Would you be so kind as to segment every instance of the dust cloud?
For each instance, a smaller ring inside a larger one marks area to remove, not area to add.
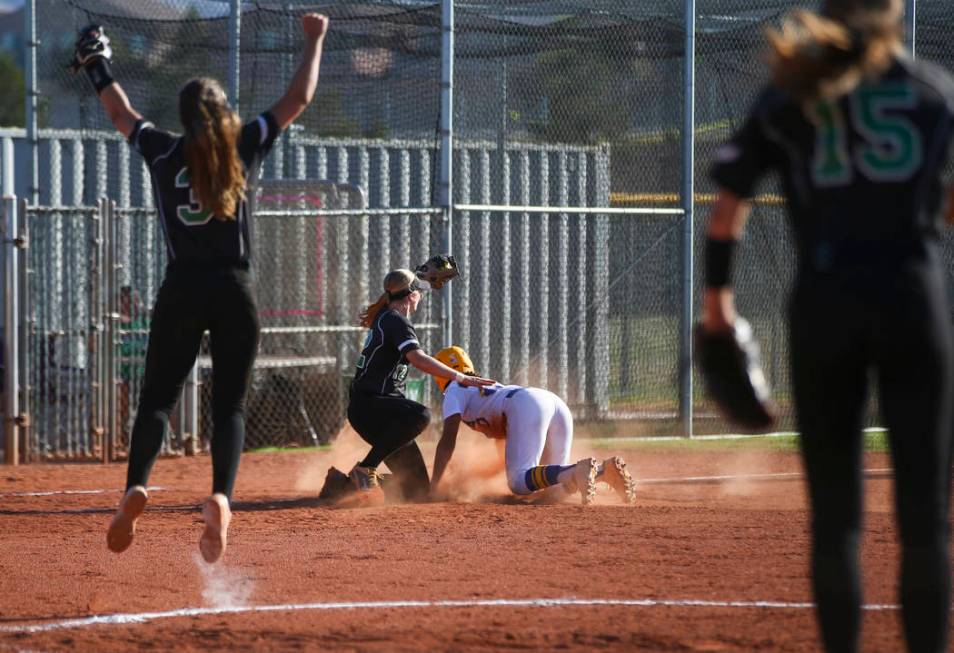
[[[221,563],[213,564],[206,563],[198,553],[193,553],[193,560],[202,575],[202,596],[207,606],[215,608],[229,608],[246,607],[253,590],[253,581],[234,568],[230,568]]]

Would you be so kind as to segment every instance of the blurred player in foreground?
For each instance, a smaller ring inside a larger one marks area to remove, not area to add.
[[[772,82],[760,97],[744,125],[717,154],[712,176],[721,188],[708,228],[707,283],[703,301],[703,329],[712,332],[732,329],[737,317],[730,282],[730,255],[742,233],[757,181],[773,168],[780,171],[797,248],[798,269],[790,304],[791,363],[798,424],[812,510],[812,578],[822,638],[827,651],[858,651],[862,592],[859,568],[862,507],[862,428],[870,371],[877,375],[882,416],[887,427],[895,471],[896,508],[902,548],[900,590],[905,638],[911,652],[945,652],[950,608],[949,511],[952,428],[952,338],[943,260],[939,247],[939,218],[950,180],[945,173],[954,122],[954,80],[937,67],[913,61],[903,49],[901,35],[902,0],[825,0],[820,14],[797,10],[785,20],[780,32],[770,32]]]
[[[429,356],[422,349],[410,319],[422,299],[423,283],[411,270],[397,269],[388,273],[383,281],[384,291],[377,302],[367,307],[360,317],[360,324],[369,329],[363,349],[357,361],[348,410],[348,419],[361,438],[373,447],[349,474],[356,491],[346,502],[380,502],[385,498],[376,469],[382,462],[386,463],[400,485],[405,499],[418,500],[428,496],[430,485],[426,465],[415,439],[430,422],[430,412],[425,406],[407,398],[404,394],[408,363],[428,374],[476,387],[490,385],[494,381],[466,376]]]
[[[505,440],[505,461],[508,485],[515,495],[530,495],[555,486],[570,494],[579,492],[585,506],[594,500],[597,480],[608,483],[626,504],[635,502],[635,485],[622,458],[614,457],[599,463],[590,457],[568,465],[573,439],[573,419],[568,407],[558,396],[544,389],[511,385],[494,384],[486,387],[470,387],[457,379],[435,376],[435,380],[443,393],[443,430],[435,455],[432,484],[436,491],[453,454],[461,422],[493,439]],[[459,347],[453,346],[440,350],[435,358],[463,375],[473,375],[475,370],[467,353]]]
[[[169,417],[187,375],[194,364],[204,332],[209,330],[213,373],[212,493],[203,506],[204,529],[199,548],[206,562],[216,562],[225,551],[231,514],[230,501],[245,436],[244,405],[259,338],[259,324],[250,271],[250,219],[246,199],[261,162],[282,130],[302,113],[314,96],[328,18],[310,13],[300,18],[306,42],[303,60],[284,95],[273,107],[243,127],[217,81],[203,77],[189,81],[178,94],[183,137],[156,128],[133,109],[126,94],[113,77],[110,67],[112,52],[102,27],[93,25],[81,30],[71,68],[85,71],[115,127],[145,159],[150,171],[170,262],[152,314],[142,389],[131,437],[126,492],[107,532],[107,546],[116,553],[126,550],[132,542],[137,521],[147,502],[146,484],[168,426]]]

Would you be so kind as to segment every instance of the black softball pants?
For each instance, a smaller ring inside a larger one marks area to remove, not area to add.
[[[143,384],[131,438],[127,486],[146,485],[166,432],[170,415],[182,390],[183,384],[196,359],[204,332],[209,330],[213,375],[212,405],[214,426],[211,442],[213,473],[212,493],[220,492],[231,498],[245,436],[245,401],[258,344],[260,328],[248,270],[240,267],[198,267],[170,266],[159,293],[152,315]]]
[[[913,267],[890,279],[872,280],[863,285],[856,279],[798,284],[791,305],[791,361],[799,429],[812,509],[812,579],[821,632],[827,652],[857,652],[862,598],[858,553],[863,508],[862,427],[870,372],[878,381],[881,415],[888,430],[895,475],[895,503],[902,550],[900,590],[904,631],[909,651],[939,653],[946,650],[951,590],[948,519],[951,478],[952,404],[954,385],[954,345],[940,266]]]
[[[373,446],[360,465],[376,469],[383,461],[395,476],[406,500],[423,500],[429,492],[430,482],[423,456],[415,440],[430,422],[430,413],[427,407],[403,397],[373,395],[353,390],[348,409],[348,419],[361,438]]]

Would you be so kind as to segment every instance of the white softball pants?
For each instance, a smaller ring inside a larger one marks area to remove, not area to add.
[[[568,465],[573,437],[573,420],[570,410],[562,399],[549,391],[537,388],[527,388],[510,397],[504,412],[507,419],[507,434],[505,456],[508,484],[513,494],[524,495],[532,493],[525,483],[526,472],[531,468],[542,465]]]

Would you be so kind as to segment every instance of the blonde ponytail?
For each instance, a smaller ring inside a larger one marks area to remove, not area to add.
[[[228,105],[225,93],[216,81],[208,78],[199,78],[189,81],[180,94],[180,115],[185,131],[185,141],[184,146],[190,185],[198,202],[218,219],[223,221],[234,219],[239,203],[245,199],[245,177],[243,165],[238,153],[238,142],[241,130],[240,120]]]
[[[901,48],[901,0],[828,0],[821,15],[803,9],[795,10],[784,19],[780,30],[768,29],[767,36],[770,46],[769,63],[775,85],[803,101],[836,98],[851,91],[864,79],[873,77],[887,69],[893,57]]]
[[[365,308],[359,315],[359,323],[362,327],[370,328],[380,312],[389,305],[391,301],[404,297],[419,288],[417,277],[410,269],[397,269],[389,272],[383,281],[384,291],[377,301]]]

